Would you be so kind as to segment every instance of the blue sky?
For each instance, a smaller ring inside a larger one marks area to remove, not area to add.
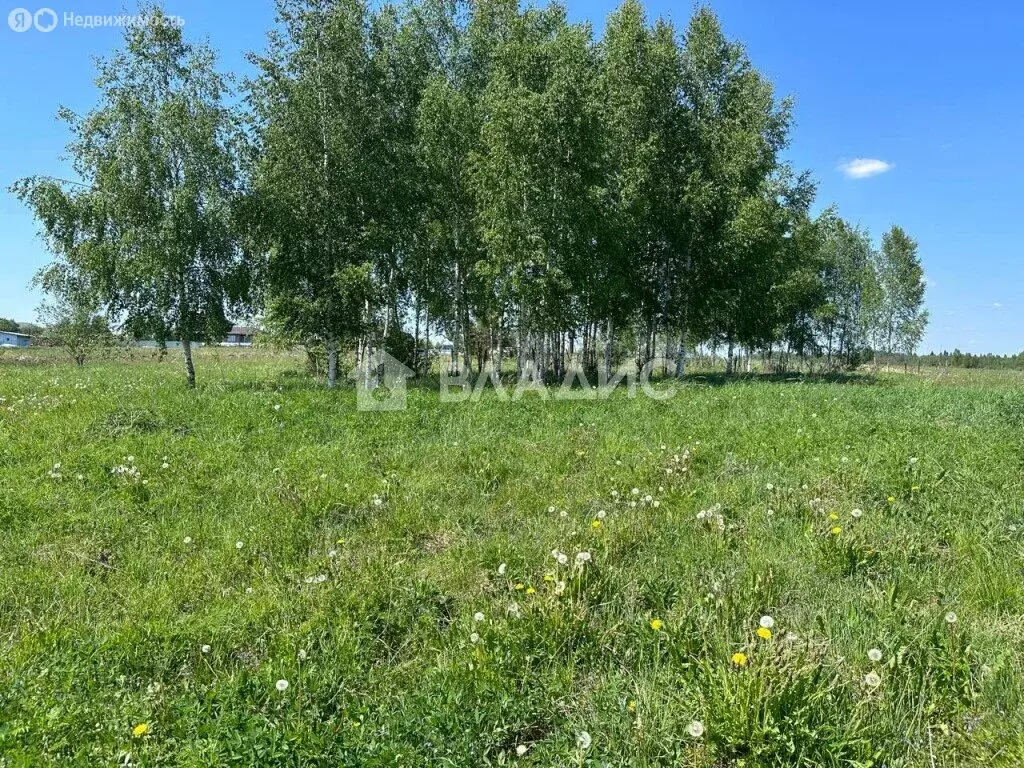
[[[1019,186],[1024,174],[1024,62],[1018,53],[1024,25],[1024,4],[1009,0],[970,4],[948,0],[822,3],[818,0],[713,0],[728,35],[745,43],[754,62],[775,83],[778,92],[796,97],[795,122],[788,158],[798,168],[811,170],[819,183],[818,208],[835,203],[844,217],[868,229],[876,240],[892,224],[901,224],[918,242],[928,281],[927,301],[932,320],[922,348],[1016,353],[1024,349],[1024,199]],[[0,25],[0,188],[30,174],[68,175],[62,156],[68,133],[53,117],[60,104],[85,112],[94,102],[92,57],[108,53],[120,41],[120,29],[64,27],[63,14],[104,15],[133,10],[134,5],[102,0],[48,1],[61,23],[51,32],[14,32],[8,24]],[[274,15],[271,1],[215,2],[208,0],[166,0],[166,11],[184,18],[187,36],[207,39],[219,50],[222,69],[246,73],[245,51],[261,48]],[[34,272],[49,260],[29,213],[5,191],[0,192],[0,316],[33,321],[40,298],[26,287]],[[570,16],[591,21],[598,33],[616,2],[568,0]],[[646,4],[651,16],[665,15],[683,27],[693,5],[651,0]],[[37,2],[3,0],[1,20],[17,7],[38,10]],[[854,179],[840,167],[858,160],[882,161],[846,166],[863,173]]]

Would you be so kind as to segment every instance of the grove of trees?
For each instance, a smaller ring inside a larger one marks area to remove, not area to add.
[[[368,370],[374,350],[387,349],[417,364],[426,339],[444,337],[454,345],[453,367],[473,371],[514,357],[519,373],[561,377],[571,364],[599,371],[633,358],[639,365],[664,354],[683,375],[688,352],[705,345],[720,349],[731,371],[745,352],[785,367],[795,357],[833,367],[858,365],[868,350],[912,354],[924,332],[923,276],[915,242],[897,226],[884,235],[880,249],[830,208],[813,217],[814,180],[783,161],[793,112],[706,7],[697,10],[684,30],[647,17],[639,1],[627,0],[609,17],[600,39],[557,4],[524,8],[514,0],[418,0],[407,5],[372,7],[361,0],[278,0],[278,22],[264,52],[250,56],[256,73],[234,94],[207,47],[189,44],[156,6],[142,10],[150,22],[127,28],[125,48],[99,67],[100,104],[84,117],[62,109],[74,135],[69,148],[77,180],[29,177],[12,189],[34,210],[55,260],[38,278],[45,288],[89,312],[99,309],[130,334],[183,342],[189,386],[195,383],[189,344],[223,337],[230,318],[258,314],[276,334],[326,356],[329,387],[336,383],[340,355],[351,353]]]

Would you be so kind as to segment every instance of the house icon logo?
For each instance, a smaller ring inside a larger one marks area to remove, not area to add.
[[[348,375],[356,381],[357,411],[392,411],[405,410],[407,406],[406,380],[415,375],[414,371],[382,349],[373,352],[366,366],[355,366]]]

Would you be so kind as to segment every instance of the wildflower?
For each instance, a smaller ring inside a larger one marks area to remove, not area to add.
[[[655,618],[650,621],[651,628],[655,631],[660,631],[663,627],[663,623],[659,618]]]
[[[631,490],[631,494],[634,495],[639,495],[640,492],[638,488],[634,488]]]
[[[596,530],[600,528],[602,524],[600,520],[595,520],[591,523],[591,527]]]
[[[859,518],[863,515],[863,511],[858,508],[856,508],[851,511],[851,516],[855,518]]]
[[[528,750],[527,745],[521,744],[516,747],[516,752],[517,756],[521,756],[525,755]]]
[[[590,551],[580,551],[576,556],[576,562],[581,565],[591,561],[592,557]]]
[[[920,486],[918,485],[913,485],[911,488],[912,491],[920,491]]]
[[[760,627],[756,630],[756,634],[762,639],[767,640],[771,639],[772,635],[771,631],[765,627]]]
[[[737,652],[732,655],[731,660],[733,664],[739,667],[743,667],[747,665],[748,661],[747,656],[741,652]]]
[[[192,537],[188,536],[185,536],[183,540],[184,545],[188,545],[192,543]]]
[[[837,521],[839,518],[837,514],[835,513],[830,513],[829,515],[829,519],[833,521]]]
[[[568,561],[568,556],[564,553],[559,552],[557,558],[557,562],[561,565],[566,565]]]
[[[606,517],[606,513],[607,514],[605,510],[601,510],[599,511],[598,511],[596,516],[598,520],[602,520]]]
[[[839,535],[842,531],[841,527],[837,526],[835,526],[831,528],[831,534],[834,535]]]
[[[544,581],[546,582],[553,583],[556,579],[555,580],[555,575],[552,573],[546,573],[544,576]]]
[[[591,735],[587,731],[582,731],[577,738],[577,745],[580,749],[585,750],[589,749],[592,743]]]
[[[556,510],[557,509],[553,506],[549,506],[548,508],[548,512],[550,513],[554,513]]]
[[[554,590],[554,594],[558,596],[562,595],[566,588],[566,584],[563,580],[556,583]]]
[[[207,644],[205,644],[201,646],[201,652],[204,654],[209,654],[211,651],[211,646]]]
[[[279,411],[281,407],[281,405],[280,404],[276,404],[275,403],[274,408],[275,411]]]
[[[498,568],[497,572],[499,576],[505,576],[507,569],[507,563],[501,563]]]
[[[637,704],[635,700],[630,700],[627,704],[627,710],[632,713],[636,711]]]
[[[918,458],[916,457],[912,457],[909,459],[909,463],[912,464],[912,465],[917,463],[918,462]]]
[[[278,691],[282,692],[286,691],[289,686],[289,682],[285,679],[281,679],[276,682],[275,686]]]
[[[165,470],[170,468],[170,464],[167,462],[163,462],[161,466],[161,468]]]
[[[475,632],[472,632],[469,638],[471,643],[475,644],[479,642],[480,638],[479,634]]]
[[[648,494],[649,495],[645,495],[644,500],[645,503],[650,503],[654,500],[652,496]]]
[[[895,497],[891,495],[887,497],[887,502],[890,504],[894,504],[896,500],[896,498]]]
[[[235,545],[236,549],[241,550],[244,546],[244,542],[240,540],[238,541],[237,541]]]
[[[655,500],[652,502],[652,506],[656,508],[660,507],[660,502],[659,500]]]
[[[868,672],[864,677],[864,683],[868,686],[873,688],[878,686],[881,682],[881,678],[878,674],[873,672]]]
[[[516,590],[523,590],[525,586],[523,583],[519,582],[515,584],[513,588]]]
[[[766,486],[765,486],[768,491],[770,491],[774,490],[774,485],[771,483],[767,483]]]
[[[957,614],[953,611],[949,611],[945,616],[945,621],[950,625],[954,625],[958,620]]]
[[[694,720],[688,725],[687,730],[689,734],[692,738],[700,738],[704,732],[704,726],[702,722],[698,720]]]
[[[759,620],[759,626],[766,629],[770,629],[774,628],[774,620],[772,616],[768,615],[762,615]]]
[[[531,586],[526,589],[526,594],[528,595],[532,595],[536,593],[536,589]]]
[[[484,621],[485,617],[483,613],[481,612],[476,612],[473,618],[475,623],[476,622],[480,622]]]
[[[138,738],[146,735],[149,731],[149,725],[146,723],[140,723],[134,727],[132,733],[134,737]]]
[[[308,656],[307,651],[303,649],[300,649],[297,654],[298,661],[303,661],[307,660]]]
[[[881,661],[883,655],[881,650],[877,648],[873,648],[868,651],[868,657],[871,661],[876,663]]]

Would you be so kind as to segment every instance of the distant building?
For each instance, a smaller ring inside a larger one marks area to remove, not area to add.
[[[0,331],[0,347],[10,348],[11,347],[26,347],[30,346],[31,336],[24,334],[5,331]]]
[[[233,326],[222,343],[222,346],[251,346],[255,337],[258,332],[257,328],[245,326]]]

